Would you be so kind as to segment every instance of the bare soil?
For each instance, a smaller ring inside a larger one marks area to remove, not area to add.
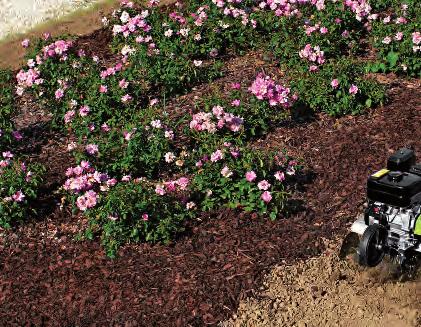
[[[230,320],[220,324],[221,327],[296,326],[300,327],[323,326],[372,327],[392,326],[397,327],[410,327],[421,326],[421,276],[409,281],[402,282],[397,279],[396,268],[390,263],[385,263],[378,267],[370,269],[364,269],[357,265],[352,255],[347,256],[344,260],[340,259],[340,243],[328,242],[328,249],[321,256],[292,265],[284,264],[274,268],[266,278],[261,291],[257,296],[240,302],[238,312]]]

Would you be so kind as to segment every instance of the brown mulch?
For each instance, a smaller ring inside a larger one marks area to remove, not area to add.
[[[145,244],[128,246],[121,250],[118,258],[113,260],[106,257],[98,241],[77,243],[71,240],[71,232],[65,228],[76,225],[76,218],[66,211],[55,210],[44,220],[31,223],[12,232],[0,234],[0,326],[44,325],[65,326],[189,326],[213,325],[234,313],[241,298],[254,294],[268,268],[283,261],[289,262],[319,253],[323,247],[323,238],[330,238],[333,234],[344,233],[355,215],[359,213],[365,198],[365,182],[368,174],[381,167],[390,152],[402,146],[412,146],[421,154],[421,91],[409,83],[401,83],[391,93],[391,104],[362,116],[334,119],[321,115],[314,122],[281,127],[256,144],[261,147],[285,147],[291,152],[303,158],[307,167],[314,171],[315,179],[297,197],[297,201],[304,201],[304,209],[290,217],[273,222],[227,210],[203,218],[201,223],[195,222],[184,236],[170,246]],[[58,175],[66,160],[64,152],[54,153],[48,149],[41,151],[46,160],[51,160],[52,171]],[[62,158],[55,164],[57,155]]]

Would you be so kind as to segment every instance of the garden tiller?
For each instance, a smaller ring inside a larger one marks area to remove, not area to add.
[[[371,267],[378,265],[387,253],[402,266],[415,267],[418,256],[421,252],[421,164],[416,164],[416,158],[413,150],[404,148],[391,155],[387,162],[387,168],[380,170],[369,177],[367,183],[367,189],[368,205],[363,215],[353,223],[351,230],[361,236],[357,252],[360,264]]]

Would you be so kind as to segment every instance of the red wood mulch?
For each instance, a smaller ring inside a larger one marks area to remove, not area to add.
[[[307,166],[314,171],[316,177],[297,198],[305,201],[305,210],[275,222],[243,216],[231,211],[223,211],[196,224],[172,246],[142,244],[123,248],[118,259],[113,260],[106,258],[98,242],[74,243],[66,226],[75,226],[74,218],[65,211],[55,210],[45,219],[0,235],[0,326],[44,325],[65,326],[196,326],[213,325],[234,313],[240,299],[253,294],[253,290],[261,286],[261,278],[270,266],[317,254],[323,246],[323,239],[346,230],[355,215],[359,213],[365,198],[365,181],[368,174],[383,165],[389,153],[401,146],[413,146],[421,156],[421,91],[410,84],[401,83],[399,87],[392,89],[391,104],[363,116],[342,118],[337,120],[321,116],[312,123],[279,128],[255,145],[265,147],[284,147],[304,158]],[[48,150],[40,156],[50,156],[51,163],[56,162],[55,154]],[[57,159],[57,170],[63,166],[63,156]]]

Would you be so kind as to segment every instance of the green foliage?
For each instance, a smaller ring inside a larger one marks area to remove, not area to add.
[[[22,160],[4,159],[0,161],[0,227],[9,228],[12,223],[23,221],[27,219],[29,214],[34,212],[30,205],[31,201],[35,200],[37,196],[37,192],[42,183],[42,176],[45,170],[44,167],[38,164],[30,164],[26,166]]]
[[[338,61],[330,61],[324,64],[317,73],[313,72],[308,72],[290,76],[290,81],[292,89],[300,95],[300,103],[306,107],[308,107],[315,111],[320,111],[325,112],[332,116],[337,116],[360,113],[369,108],[372,108],[383,104],[385,100],[385,88],[374,80],[364,77],[364,65],[355,61],[346,59]],[[351,94],[350,89],[352,85],[358,86],[358,90],[356,94]],[[340,85],[333,87],[331,83],[336,79]]]

